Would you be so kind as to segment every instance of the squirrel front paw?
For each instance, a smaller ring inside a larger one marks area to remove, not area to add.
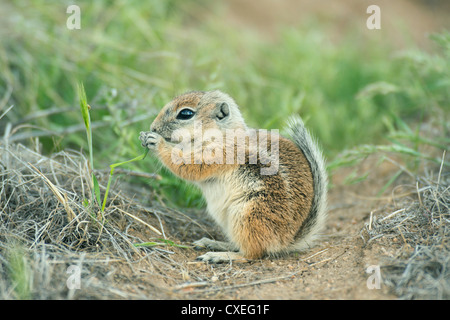
[[[157,133],[153,132],[144,132],[142,131],[139,138],[142,146],[148,148],[152,150],[156,150],[159,143],[163,138]]]

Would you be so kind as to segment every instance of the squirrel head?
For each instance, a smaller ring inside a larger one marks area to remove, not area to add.
[[[194,129],[194,124],[201,125],[203,131],[209,129],[217,129],[221,130],[232,129],[242,129],[246,131],[247,127],[243,119],[238,106],[230,96],[218,90],[205,92],[201,91],[188,92],[176,97],[171,101],[165,105],[151,125],[150,130],[159,134],[167,141],[171,141],[172,133],[176,130],[183,129],[193,133]]]

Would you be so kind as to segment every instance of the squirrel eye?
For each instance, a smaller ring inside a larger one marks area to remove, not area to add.
[[[185,120],[191,119],[194,116],[195,112],[190,109],[182,109],[178,114],[176,118],[176,119]]]

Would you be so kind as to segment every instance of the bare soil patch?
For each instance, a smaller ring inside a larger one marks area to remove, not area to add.
[[[427,35],[434,32],[438,32],[450,27],[448,16],[450,12],[450,5],[448,1],[439,0],[435,1],[419,0],[414,1],[404,0],[393,1],[385,0],[366,1],[356,0],[350,0],[343,2],[307,0],[290,0],[280,1],[262,0],[257,2],[250,0],[231,0],[226,2],[226,19],[232,24],[246,29],[250,29],[268,38],[276,38],[283,27],[300,28],[305,24],[315,20],[330,30],[329,35],[330,40],[338,40],[348,32],[356,29],[365,37],[369,38],[378,37],[383,41],[400,48],[408,47],[413,43],[425,48],[430,46]],[[367,29],[366,21],[369,16],[366,11],[370,5],[379,5],[381,12],[381,29],[376,31]],[[365,41],[360,36],[356,41]],[[411,37],[405,38],[405,34]]]

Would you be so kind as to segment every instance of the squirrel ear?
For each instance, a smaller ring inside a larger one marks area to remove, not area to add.
[[[217,103],[216,106],[216,115],[215,115],[218,120],[222,120],[227,117],[228,117],[230,112],[228,104],[225,102],[221,102],[223,103]]]

